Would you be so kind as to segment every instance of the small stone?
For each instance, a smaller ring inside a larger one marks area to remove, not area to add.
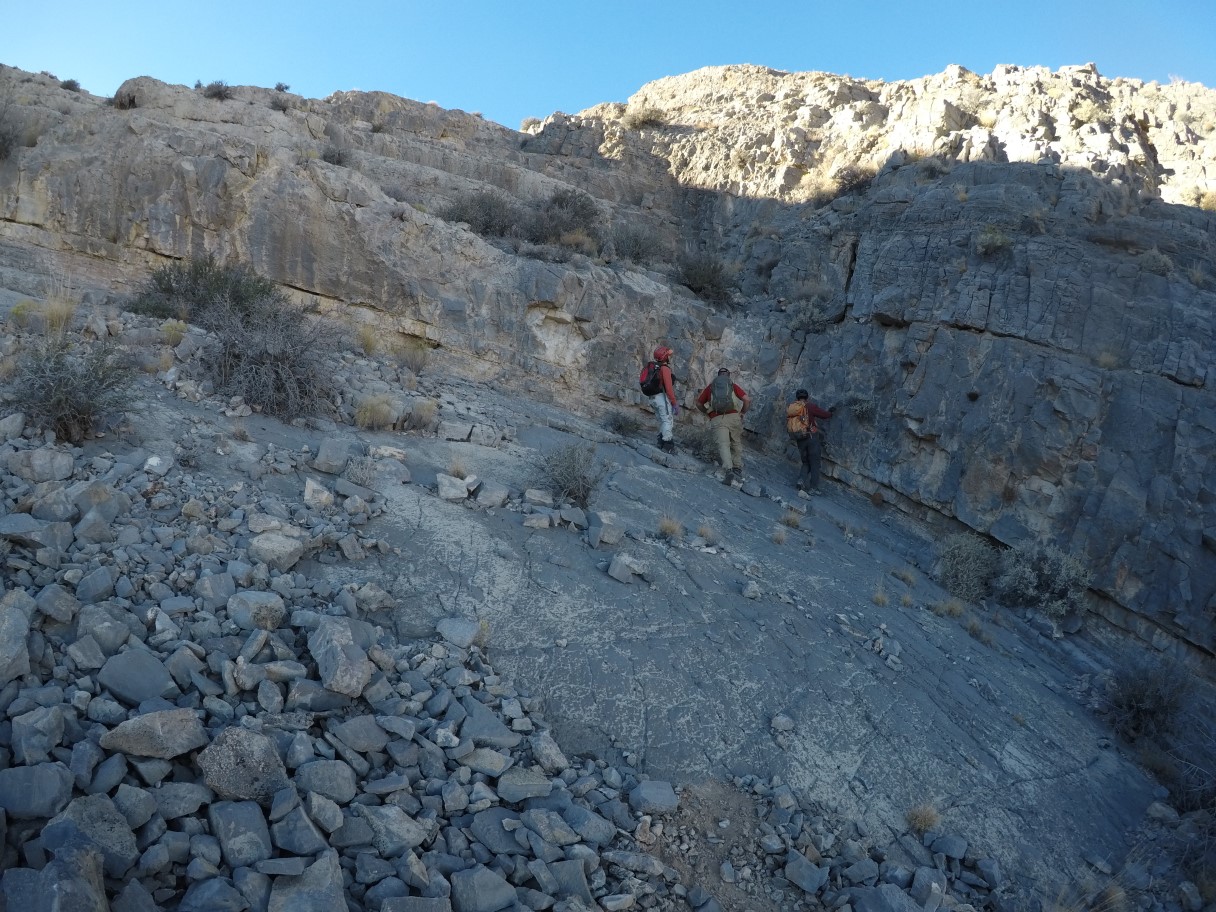
[[[259,805],[252,801],[226,801],[212,804],[207,812],[212,834],[219,840],[225,863],[233,868],[253,865],[271,856],[273,849],[265,818]]]
[[[629,805],[636,812],[647,814],[662,814],[674,812],[678,807],[679,799],[670,783],[662,780],[647,780],[638,784],[629,794]]]

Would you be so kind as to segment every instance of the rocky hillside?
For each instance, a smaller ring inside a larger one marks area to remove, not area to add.
[[[450,352],[462,373],[594,411],[605,402],[635,401],[636,363],[660,337],[674,347],[690,392],[721,362],[734,366],[761,406],[749,414],[749,430],[779,444],[779,407],[797,385],[842,405],[831,453],[833,475],[943,529],[965,525],[1006,544],[1045,539],[1081,557],[1092,570],[1099,612],[1158,647],[1201,660],[1216,651],[1216,528],[1213,288],[1216,94],[1195,85],[1156,86],[1103,77],[1087,66],[1052,72],[1005,67],[985,77],[954,68],[941,75],[890,86],[833,76],[728,66],[645,85],[629,103],[552,117],[522,135],[471,116],[378,93],[341,93],[319,102],[252,86],[203,91],[132,78],[110,102],[63,88],[54,77],[3,70],[4,118],[18,142],[0,168],[0,285],[33,295],[53,276],[65,277],[98,301],[123,294],[165,259],[205,254],[244,260],[296,293],[383,331],[417,336]],[[536,211],[563,190],[590,194],[597,222],[556,238],[472,232],[469,195],[485,188]]]

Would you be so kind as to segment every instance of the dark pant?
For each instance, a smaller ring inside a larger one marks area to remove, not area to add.
[[[806,491],[817,487],[820,473],[821,451],[820,434],[810,434],[806,438],[795,440],[801,460],[801,471],[798,486]]]

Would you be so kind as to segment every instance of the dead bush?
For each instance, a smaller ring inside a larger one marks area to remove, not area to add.
[[[638,264],[648,264],[669,259],[671,255],[666,242],[656,231],[644,226],[627,223],[617,223],[612,230],[613,245],[617,257]]]
[[[930,830],[935,829],[941,821],[941,815],[933,804],[926,802],[911,807],[906,811],[905,818],[911,830],[919,836]]]
[[[628,130],[637,130],[649,127],[660,127],[665,125],[665,117],[662,110],[653,106],[643,106],[636,108],[628,108],[620,123]]]
[[[438,409],[438,403],[432,399],[420,399],[414,401],[406,421],[406,429],[417,430],[425,430],[431,427],[434,422]]]
[[[970,531],[947,536],[942,543],[939,554],[939,583],[954,596],[969,602],[977,602],[988,595],[998,567],[998,555],[996,549],[980,536]]]
[[[624,437],[631,437],[640,433],[643,427],[641,420],[635,414],[621,411],[614,411],[609,414],[605,421],[606,428],[614,433]]]
[[[584,509],[588,508],[596,490],[609,471],[609,466],[597,458],[593,444],[571,444],[543,455],[539,468],[540,486],[553,491],[559,500],[567,500]]]
[[[11,380],[13,390],[24,411],[33,423],[48,427],[62,440],[77,444],[86,437],[101,416],[124,411],[134,399],[132,387],[136,371],[123,352],[106,342],[90,346],[77,345],[60,335],[47,338],[27,351],[18,361]]]
[[[712,429],[707,423],[697,423],[688,425],[682,428],[680,437],[682,448],[695,458],[705,463],[716,464],[720,458],[717,442]]]
[[[392,426],[395,418],[395,408],[391,397],[387,394],[377,394],[364,398],[358,405],[355,415],[355,423],[357,427],[367,430],[383,430]]]

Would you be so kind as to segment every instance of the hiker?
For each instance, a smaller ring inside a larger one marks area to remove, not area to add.
[[[794,401],[787,406],[787,432],[797,447],[801,462],[801,472],[797,485],[799,497],[809,498],[818,486],[822,448],[822,432],[815,419],[829,419],[834,415],[835,407],[825,409],[810,400],[807,389],[797,389]]]
[[[698,409],[709,416],[711,426],[718,446],[720,457],[725,473],[722,483],[731,484],[733,480],[742,483],[742,415],[750,406],[750,399],[745,391],[731,380],[728,368],[720,368],[716,377],[700,394],[696,400]]]
[[[654,350],[652,359],[643,369],[640,379],[641,391],[651,398],[659,424],[658,445],[661,450],[671,453],[676,452],[673,437],[673,422],[680,409],[674,392],[670,360],[675,352],[669,347],[661,345]]]

